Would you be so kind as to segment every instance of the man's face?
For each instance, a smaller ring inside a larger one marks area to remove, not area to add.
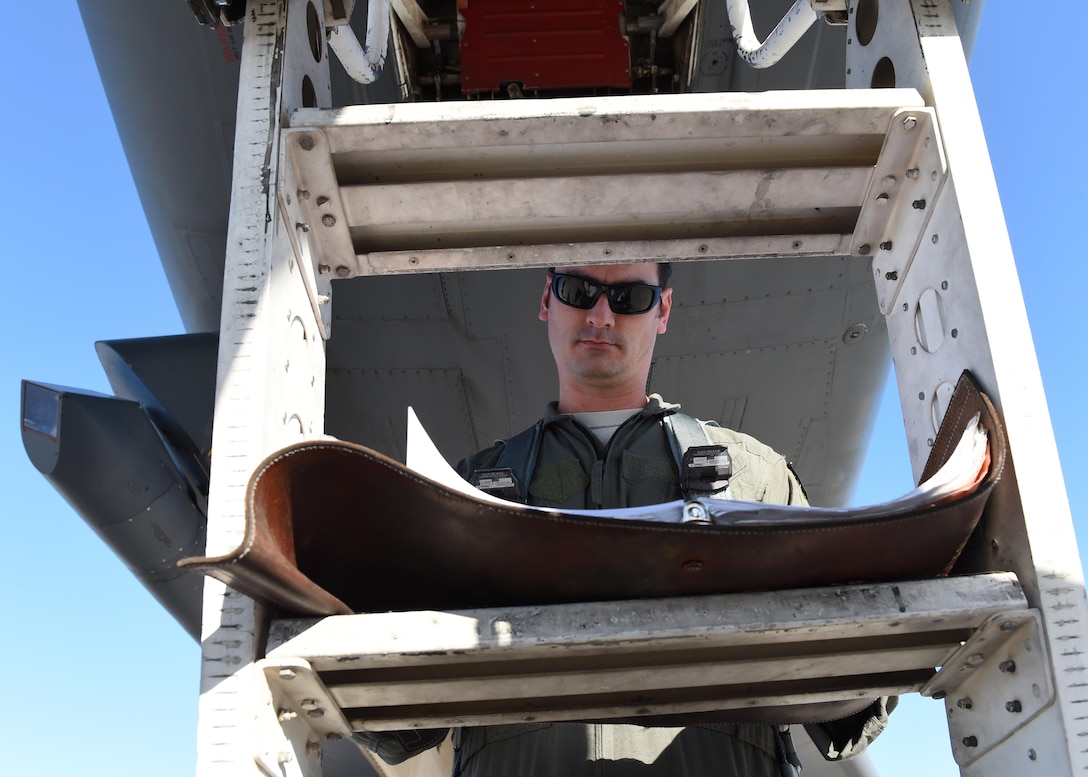
[[[549,275],[542,296],[539,318],[548,324],[549,341],[562,385],[565,381],[582,389],[610,391],[637,386],[637,391],[644,391],[657,334],[665,333],[671,306],[671,289],[662,290],[660,302],[648,311],[640,314],[615,314],[609,307],[607,294],[602,294],[591,309],[578,309],[565,304],[552,296]],[[561,267],[557,273],[576,276],[607,285],[637,282],[658,285],[658,267],[654,264]]]

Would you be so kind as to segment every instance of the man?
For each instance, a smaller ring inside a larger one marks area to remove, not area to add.
[[[669,265],[639,264],[565,268],[547,273],[538,315],[547,325],[550,346],[558,373],[559,395],[542,420],[532,473],[519,473],[528,503],[552,507],[598,509],[661,503],[680,498],[679,474],[663,419],[679,409],[646,391],[656,338],[667,331],[672,305]],[[692,775],[703,774],[777,777],[780,773],[776,734],[768,725],[729,725],[677,728],[571,723],[466,728],[456,733],[455,775],[471,776],[520,775]],[[733,469],[728,491],[733,498],[805,504],[802,488],[781,456],[747,436],[710,426],[708,438],[728,448]],[[471,481],[474,471],[503,465],[509,443],[502,442],[463,461],[458,470]]]
[[[679,407],[645,391],[657,336],[667,331],[672,305],[669,263],[570,267],[547,272],[538,317],[547,324],[550,346],[558,372],[559,396],[536,426],[461,461],[457,471],[472,482],[478,472],[508,469],[513,474],[519,499],[533,505],[575,509],[602,509],[656,504],[681,499],[681,463],[674,425],[694,426],[704,438],[698,442],[725,447],[729,481],[724,495],[734,499],[807,505],[802,486],[783,457],[751,437],[711,424],[706,426],[678,413]],[[780,777],[787,744],[775,727],[757,724],[716,724],[676,727],[581,723],[539,723],[466,728],[455,731],[454,777],[604,777],[653,776]],[[439,742],[445,732],[402,732],[407,739],[376,750],[392,763]],[[847,726],[847,736],[832,737],[831,748],[839,753],[875,736],[876,726],[856,737],[859,728],[872,725],[868,714]]]

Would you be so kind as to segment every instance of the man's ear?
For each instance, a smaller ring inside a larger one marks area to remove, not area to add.
[[[538,314],[539,321],[548,321],[548,305],[550,301],[550,293],[552,278],[553,277],[550,272],[546,277],[545,283],[542,295],[540,308]]]
[[[672,294],[672,287],[662,290],[659,305],[659,309],[657,333],[662,334],[666,333],[669,316],[671,312]]]

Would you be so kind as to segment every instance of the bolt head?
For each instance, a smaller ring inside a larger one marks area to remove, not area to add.
[[[684,510],[684,515],[685,521],[693,521],[704,522],[709,520],[707,512],[704,506],[695,502],[685,505]]]

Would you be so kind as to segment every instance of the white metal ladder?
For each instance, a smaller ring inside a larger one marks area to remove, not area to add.
[[[1077,743],[1088,733],[1076,706],[1086,701],[1083,652],[1088,610],[1052,433],[1039,414],[1045,403],[999,203],[962,51],[946,0],[878,1],[880,21],[867,44],[849,49],[847,91],[625,98],[563,101],[320,109],[329,92],[322,8],[305,0],[251,0],[246,25],[225,285],[207,555],[232,550],[241,540],[248,475],[269,451],[323,431],[324,349],[333,278],[369,274],[719,256],[746,257],[841,253],[872,254],[877,294],[888,324],[915,473],[924,465],[942,398],[963,368],[970,368],[997,403],[1006,426],[1012,459],[988,524],[989,561],[979,569],[1015,572],[922,583],[758,595],[779,619],[724,625],[701,609],[708,602],[676,600],[667,614],[633,605],[633,632],[603,628],[601,637],[631,646],[614,679],[629,686],[646,676],[638,664],[653,629],[672,623],[679,655],[704,638],[757,665],[765,683],[729,697],[736,706],[795,697],[806,682],[824,696],[912,691],[946,694],[955,755],[964,775],[1071,775],[1088,769],[1088,756]],[[320,737],[363,724],[378,728],[468,719],[470,708],[416,719],[376,712],[353,718],[340,712],[375,697],[393,703],[409,694],[392,682],[340,685],[325,673],[330,662],[358,661],[357,670],[403,660],[383,642],[413,621],[438,622],[423,633],[442,646],[475,634],[474,657],[499,659],[487,688],[504,687],[503,663],[563,641],[571,616],[606,622],[591,609],[547,608],[554,621],[533,622],[524,612],[340,617],[303,628],[297,621],[272,624],[254,602],[210,580],[206,583],[198,770],[200,774],[320,774]],[[465,209],[428,236],[404,186],[429,198],[453,190],[484,206]],[[621,194],[625,187],[651,177],[677,200],[683,228],[669,209],[638,211]],[[911,677],[886,684],[842,673],[841,658],[857,654],[891,662]],[[833,641],[852,623],[860,636],[806,676],[796,674],[812,641]],[[540,188],[562,187],[561,197],[544,197],[553,232],[506,202]],[[787,624],[806,602],[842,596],[847,607],[823,623]],[[792,647],[789,661],[765,663],[748,651],[772,633]],[[453,700],[465,687],[445,665],[429,695]],[[523,717],[532,700],[523,707],[480,707],[477,722]],[[868,89],[885,59],[894,60],[898,90]],[[935,621],[937,628],[910,626],[911,639],[887,639],[904,622]],[[683,689],[683,657],[659,681]],[[956,669],[926,680],[915,671],[939,663]],[[547,714],[560,718],[587,712],[556,702]],[[756,595],[716,599],[714,607],[739,607]],[[687,195],[694,187],[718,193],[712,205]],[[539,174],[558,160],[566,166],[563,179]],[[797,683],[775,696],[771,683],[784,676]],[[811,685],[822,677],[853,678],[848,682]],[[463,176],[469,164],[485,172],[481,179]],[[523,623],[516,632],[480,628]],[[384,164],[381,185],[366,176]],[[484,151],[464,154],[464,138]],[[613,709],[605,698],[593,710]]]

